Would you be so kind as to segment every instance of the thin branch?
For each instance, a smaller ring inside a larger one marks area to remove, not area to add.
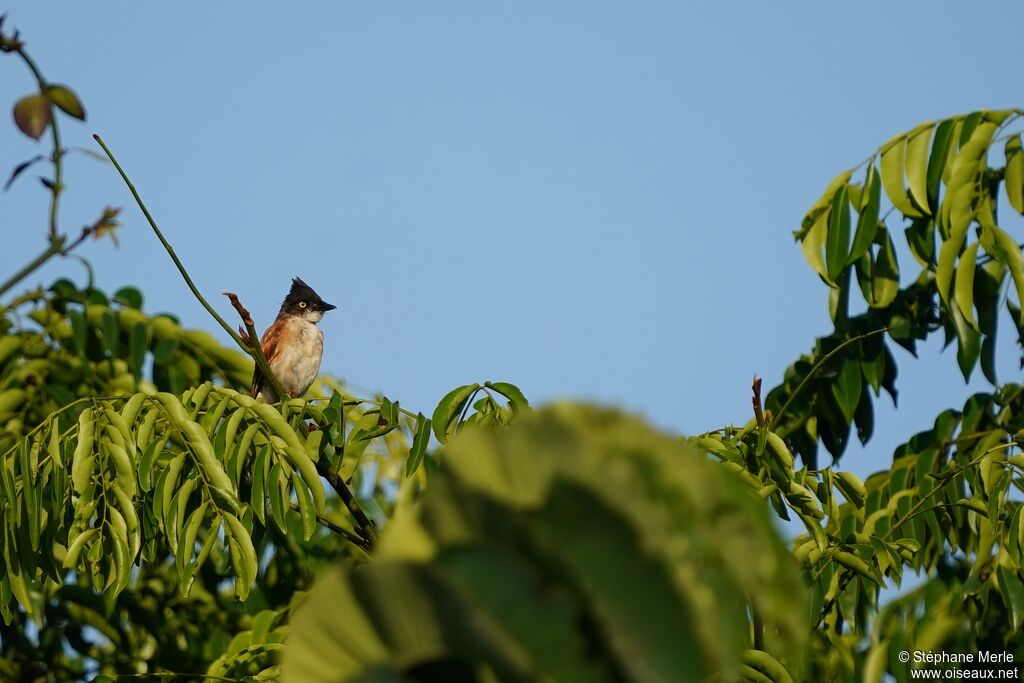
[[[250,343],[246,343],[211,306],[199,291],[171,246],[163,235],[133,184],[110,150],[99,135],[94,134],[94,138],[101,147],[115,167],[135,199],[157,237],[177,267],[183,278],[195,297],[240,347],[252,356],[270,382],[272,387],[282,398],[287,395],[269,366],[259,344],[254,341],[258,338],[248,316],[243,314],[243,318],[248,324]],[[376,538],[374,525],[359,506],[354,496],[337,472],[333,471],[327,458],[322,455],[316,466],[320,473],[336,491],[357,522],[359,533],[365,540],[367,545],[372,545]],[[240,315],[245,309],[239,305],[235,308],[240,308]]]
[[[43,253],[12,276],[0,286],[0,295],[2,295],[54,256],[61,253],[67,238],[57,233],[57,221],[59,206],[59,198],[62,188],[62,161],[63,153],[55,105],[50,101],[50,125],[52,133],[53,149],[51,157],[54,168],[54,182],[50,188],[51,196],[49,215],[49,246]],[[33,60],[24,50],[19,41],[13,40],[13,49],[25,63],[37,81],[41,93],[45,93],[48,83]]]
[[[339,496],[357,523],[357,532],[363,538],[367,548],[372,547],[376,541],[376,533],[375,526],[359,505],[351,491],[339,473],[331,468],[330,462],[326,456],[321,454],[316,464],[319,473],[332,487]]]
[[[263,351],[250,313],[241,303],[237,295],[232,292],[224,292],[241,318],[246,328],[245,332],[238,336],[243,341],[245,350],[253,357],[265,379],[280,399],[285,400],[289,395],[284,389],[280,381],[276,376],[270,366]]]
[[[282,398],[287,395],[280,382],[271,369],[259,343],[246,343],[216,311],[199,291],[172,247],[163,235],[134,186],[110,150],[99,135],[94,134],[94,138],[105,152],[123,179],[159,240],[178,269],[183,278],[195,297],[240,347],[252,357],[271,386]],[[249,318],[250,342],[258,338]]]
[[[316,517],[317,522],[331,531],[341,536],[364,551],[369,550],[369,546],[366,540],[318,514]],[[294,503],[290,503],[290,508],[296,512],[300,512],[298,505]]]
[[[36,258],[13,275],[2,284],[0,284],[0,297],[4,294],[18,283],[44,264],[51,258],[61,252],[64,242],[64,237],[59,237],[55,240],[52,240],[47,248]]]
[[[945,485],[938,485],[922,498],[901,518],[887,531],[882,540],[887,542],[894,532],[922,512],[924,505],[934,496],[945,489]],[[823,607],[814,628],[819,628],[829,613],[836,604],[848,584],[853,577],[853,573],[848,570],[843,570],[836,594]],[[943,479],[948,479],[959,475],[978,464],[987,456],[994,452],[1015,446],[1015,442],[1011,441],[994,447],[987,450],[963,466],[958,468],[953,472],[943,476]],[[930,509],[944,506],[946,504],[939,504]]]
[[[763,428],[765,423],[761,399],[761,392],[762,380],[755,374],[753,378],[752,387],[752,405],[757,425],[759,429]]]
[[[210,314],[242,349],[249,352],[250,348],[223,318],[216,311],[201,294],[171,246],[161,232],[133,184],[112,153],[99,135],[93,134],[94,138],[104,151],[119,173],[129,189],[157,237],[175,264],[186,283],[196,298]]]
[[[794,399],[798,396],[810,379],[814,377],[818,370],[834,356],[848,346],[854,343],[889,330],[886,326],[851,338],[841,343],[834,349],[828,353],[820,360],[813,367],[782,406],[772,420],[777,423],[785,412]]]
[[[977,260],[976,266],[984,265],[996,258],[990,254],[986,253]],[[1016,246],[1020,249],[1024,250],[1024,243],[1020,243]]]
[[[458,420],[455,426],[455,431],[457,431],[460,425],[464,422],[475,397],[485,387],[480,387],[471,393],[462,410]]]
[[[58,229],[57,222],[59,206],[59,197],[62,190],[62,159],[64,152],[62,147],[56,108],[52,101],[49,101],[50,117],[50,125],[52,133],[53,145],[52,161],[54,168],[54,181],[51,190],[51,199],[49,217],[49,237],[52,243],[58,239]],[[24,51],[23,46],[19,45],[14,51],[20,56],[30,70],[37,81],[41,93],[45,93],[49,85],[32,58]]]

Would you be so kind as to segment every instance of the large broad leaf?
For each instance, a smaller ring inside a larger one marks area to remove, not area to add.
[[[764,616],[776,657],[795,663],[805,627],[798,580],[759,503],[737,477],[673,439],[659,435],[640,422],[608,411],[564,406],[525,415],[507,429],[466,428],[453,437],[419,507],[401,510],[380,538],[376,562],[357,570],[339,569],[321,583],[295,617],[283,666],[284,681],[448,680],[453,681],[700,681],[717,672],[731,678],[739,669],[738,655],[749,645],[748,598]]]

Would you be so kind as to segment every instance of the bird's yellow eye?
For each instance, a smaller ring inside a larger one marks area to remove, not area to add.
[[[307,307],[307,303],[305,302],[299,302],[298,306],[299,306],[300,309],[303,309]]]

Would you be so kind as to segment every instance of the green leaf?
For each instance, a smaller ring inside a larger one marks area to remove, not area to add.
[[[982,265],[976,272],[975,277],[974,299],[978,315],[978,324],[983,337],[981,355],[981,364],[984,375],[994,386],[999,384],[996,377],[996,335],[1003,281],[1007,270],[1000,262],[994,260]]]
[[[1005,603],[1010,611],[1012,628],[1011,633],[1015,633],[1019,630],[1024,619],[1024,586],[1019,575],[1000,564],[997,568],[997,575],[1000,589]]]
[[[131,560],[127,528],[125,521],[120,513],[116,508],[107,506],[106,516],[109,523],[107,527],[109,534],[109,538],[113,546],[113,571],[108,578],[108,588],[113,587],[113,596],[119,594],[127,585],[131,577]]]
[[[418,413],[415,428],[413,442],[406,463],[406,477],[412,476],[418,469],[425,455],[429,443],[431,432],[431,420],[425,417],[422,413]]]
[[[29,527],[30,546],[34,552],[39,549],[40,529],[40,499],[42,492],[37,489],[34,475],[35,469],[31,463],[31,453],[32,447],[28,440],[23,440],[19,449],[19,467],[21,475],[22,491],[22,497],[27,515]]]
[[[827,209],[831,204],[835,195],[841,187],[846,186],[853,173],[853,169],[847,169],[836,176],[829,184],[821,196],[809,210],[803,219],[801,226],[802,230],[799,236],[818,220],[821,215],[825,214]]]
[[[882,229],[882,243],[877,252],[872,268],[871,288],[872,296],[871,306],[875,308],[884,308],[890,305],[899,291],[899,270],[894,245],[888,230]]]
[[[833,560],[842,566],[858,574],[862,577],[876,584],[883,585],[884,581],[880,575],[876,567],[871,566],[861,558],[854,554],[843,550],[836,550],[832,556]]]
[[[1024,155],[1022,151],[1021,136],[1015,135],[1006,142],[1005,149],[1006,164],[1004,181],[1008,200],[1011,206],[1019,213],[1024,214]]]
[[[828,228],[829,211],[823,211],[803,236],[798,238],[801,243],[801,247],[808,264],[818,273],[822,280],[831,286],[835,286],[828,274],[823,254]]]
[[[1020,248],[1010,235],[998,227],[992,226],[992,231],[995,241],[1002,251],[996,258],[1007,265],[1017,293],[1018,302],[1024,305],[1024,258]],[[1024,316],[1018,316],[1018,325],[1024,323]]]
[[[85,546],[100,534],[100,528],[90,528],[79,534],[69,546],[63,564],[64,569],[74,569],[78,564],[81,553]]]
[[[93,450],[94,442],[93,429],[94,425],[93,412],[91,408],[87,408],[79,415],[78,430],[78,438],[74,453],[71,474],[74,491],[81,496],[89,482],[95,457]]]
[[[46,94],[50,101],[68,115],[80,120],[84,121],[86,118],[84,107],[78,97],[68,86],[56,84],[51,84],[46,89]]]
[[[497,392],[506,398],[513,414],[517,414],[530,408],[529,403],[525,396],[517,386],[507,382],[485,382],[484,386]]]
[[[824,530],[821,525],[814,516],[806,514],[797,508],[797,515],[807,530],[809,534],[813,539],[819,551],[824,552],[828,546],[828,541]]]
[[[13,112],[13,117],[18,128],[26,135],[37,140],[44,134],[51,121],[52,112],[50,100],[44,95],[39,93],[24,97],[16,102]]]
[[[847,423],[852,422],[862,390],[862,378],[859,361],[851,356],[843,362],[835,379],[831,384],[831,389],[844,418]]]
[[[189,592],[196,573],[203,564],[211,552],[213,547],[217,542],[222,524],[220,516],[214,518],[211,528],[207,531],[207,536],[194,562],[186,566],[183,579],[181,592],[183,596],[187,596]]]
[[[910,189],[910,194],[916,204],[926,215],[931,213],[929,207],[927,178],[928,174],[928,153],[933,127],[932,123],[908,138],[906,154],[906,174]]]
[[[904,186],[904,175],[906,144],[906,134],[901,134],[882,147],[886,150],[881,154],[881,173],[883,186],[888,197],[894,206],[907,217],[915,218],[923,215],[913,204]]]
[[[186,570],[192,560],[195,549],[196,540],[210,502],[208,499],[198,506],[189,516],[184,525],[175,554],[176,565],[180,577],[184,579],[186,575]]]
[[[265,445],[260,448],[251,472],[252,482],[250,504],[256,518],[265,526],[266,520],[265,516],[266,502],[266,484],[269,468],[269,456],[271,449],[269,445]]]
[[[937,125],[927,168],[927,190],[929,207],[934,208],[937,204],[940,185],[951,147],[956,144],[955,128],[957,123],[955,119],[946,119]]]
[[[287,533],[286,505],[287,495],[287,481],[283,475],[283,469],[280,463],[275,463],[271,468],[266,481],[266,490],[270,500],[271,517],[282,532]]]
[[[854,263],[869,250],[874,240],[878,225],[881,190],[881,185],[875,165],[871,164],[868,169],[866,180],[866,188],[867,201],[860,212],[851,250],[847,261],[847,265]]]
[[[315,532],[317,527],[316,512],[310,492],[297,472],[294,472],[292,476],[292,485],[295,491],[298,509],[299,509],[303,532],[303,539],[308,542]]]
[[[109,359],[118,357],[120,328],[116,314],[112,311],[108,309],[103,311],[102,318],[102,335],[103,349]]]
[[[325,492],[315,465],[307,454],[303,443],[299,438],[296,432],[273,406],[257,402],[247,396],[241,395],[235,395],[235,401],[252,411],[286,443],[284,453],[289,465],[298,470],[311,493],[318,513],[323,511],[325,503]]]
[[[980,333],[968,323],[960,311],[959,307],[954,305],[949,309],[950,317],[952,318],[956,335],[958,341],[957,356],[958,365],[966,381],[970,376],[978,360],[980,353]]]
[[[435,436],[441,444],[445,443],[457,427],[457,423],[463,410],[473,394],[481,388],[479,384],[465,385],[455,388],[443,397],[434,411],[431,421]]]
[[[837,279],[847,263],[850,255],[850,227],[849,198],[845,185],[837,193],[831,205],[829,216],[829,225],[825,248],[825,257],[828,276],[833,281]]]
[[[865,500],[867,496],[867,492],[863,482],[857,476],[850,472],[844,471],[839,471],[835,473],[834,483],[840,490],[848,501],[856,508],[863,508]]]
[[[996,129],[996,124],[989,122],[983,122],[978,124],[969,138],[953,161],[948,189],[944,204],[948,204],[949,208],[948,240],[944,243],[940,257],[940,268],[942,264],[942,254],[946,253],[947,247],[958,254],[963,243],[970,223],[974,216],[974,199],[981,189],[978,180],[981,170],[985,165],[985,159],[992,136]],[[947,285],[944,289],[940,289],[940,294],[948,293],[948,284],[952,277],[943,280]]]
[[[886,671],[888,656],[888,643],[884,641],[873,643],[865,660],[863,677],[861,679],[862,683],[882,683]],[[906,664],[904,668],[910,666]]]
[[[954,289],[955,293],[955,302],[967,323],[976,330],[980,331],[974,313],[974,284],[977,253],[979,242],[973,242],[962,253],[956,273]]]
[[[191,496],[198,484],[198,479],[192,476],[187,476],[181,487],[174,491],[164,517],[165,528],[169,542],[172,547],[177,547],[188,509]]]
[[[138,473],[139,485],[142,491],[149,492],[152,488],[152,480],[153,464],[162,452],[166,443],[166,439],[157,439],[147,444],[139,462]],[[155,411],[153,413],[155,417]]]
[[[783,665],[769,653],[758,650],[751,649],[745,651],[741,656],[741,663],[752,668],[772,683],[793,683],[792,677]]]
[[[141,310],[143,303],[143,295],[136,287],[122,287],[114,293],[112,300],[129,308]]]
[[[207,433],[200,425],[193,420],[177,397],[166,392],[159,392],[154,396],[164,408],[169,418],[187,440],[191,450],[196,457],[197,463],[202,470],[205,477],[210,484],[226,491],[233,491],[233,486],[221,463],[215,456],[213,446]]]
[[[240,600],[244,600],[247,596],[257,575],[258,565],[255,550],[253,546],[251,537],[237,517],[230,513],[222,512],[221,514],[232,560],[232,564],[238,577],[235,591]]]
[[[688,613],[686,604],[680,600],[664,567],[644,557],[633,536],[630,524],[593,493],[578,485],[556,483],[547,505],[539,512],[550,538],[560,539],[559,554],[566,566],[587,589],[596,604],[594,609],[603,629],[620,645],[620,662],[636,656],[643,664],[642,669],[665,681],[705,680],[710,671],[704,670],[694,615]],[[636,661],[628,667],[638,673]],[[630,591],[618,590],[622,586],[632,586]]]
[[[944,241],[941,246],[936,268],[936,288],[943,302],[949,305],[949,292],[954,278],[954,264],[959,254],[963,241],[956,242],[951,238]]]

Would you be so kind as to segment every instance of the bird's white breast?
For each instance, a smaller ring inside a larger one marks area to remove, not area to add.
[[[270,364],[272,369],[286,391],[295,396],[301,396],[306,392],[318,376],[323,353],[323,331],[313,323],[296,316],[288,320],[285,332],[290,343],[281,345],[275,358]]]

